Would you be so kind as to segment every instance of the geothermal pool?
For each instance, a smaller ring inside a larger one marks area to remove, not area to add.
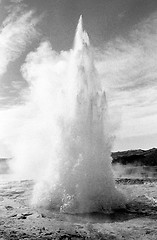
[[[115,211],[109,214],[101,213],[67,214],[53,209],[49,210],[44,208],[32,208],[29,203],[34,185],[34,181],[30,180],[4,179],[0,182],[0,212],[1,216],[0,223],[0,236],[4,239],[73,239],[118,239],[140,239],[156,239],[157,233],[156,225],[157,213],[157,201],[156,197],[157,195],[156,180],[151,179],[151,181],[147,179],[120,179],[116,180],[116,186],[123,192],[132,195],[126,206],[126,209]]]

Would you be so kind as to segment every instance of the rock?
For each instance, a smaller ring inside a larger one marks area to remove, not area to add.
[[[22,214],[18,214],[17,217],[17,219],[26,219],[27,217],[26,216]]]
[[[16,217],[17,215],[18,214],[13,214],[8,217]]]
[[[6,206],[4,207],[8,210],[13,210],[13,207],[11,206]]]

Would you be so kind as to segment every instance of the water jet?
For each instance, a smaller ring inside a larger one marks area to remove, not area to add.
[[[56,206],[63,212],[81,213],[90,212],[109,212],[117,208],[121,208],[125,206],[125,197],[116,189],[111,168],[111,160],[112,134],[109,130],[109,121],[107,109],[107,105],[105,92],[102,88],[98,73],[95,67],[93,51],[90,45],[88,34],[83,29],[82,15],[77,26],[74,42],[74,46],[70,54],[70,59],[68,63],[68,83],[64,90],[64,99],[67,105],[71,104],[70,108],[69,116],[63,114],[60,117],[60,125],[59,156],[57,156],[57,178],[51,182],[51,173],[44,179],[45,183],[43,181],[38,183],[35,188],[33,201],[38,205],[56,208]]]
[[[111,164],[112,134],[111,120],[109,116],[105,91],[102,86],[98,71],[95,66],[95,54],[94,49],[91,45],[87,32],[83,28],[82,15],[79,20],[75,35],[73,50],[58,53],[51,49],[51,44],[47,41],[40,44],[36,51],[28,53],[24,64],[21,69],[23,75],[29,86],[27,96],[23,105],[17,106],[4,112],[4,122],[1,118],[1,125],[3,130],[0,135],[12,154],[13,159],[9,162],[13,172],[23,179],[35,179],[35,184],[31,204],[50,209],[56,209],[62,212],[73,213],[110,212],[115,209],[125,207],[125,198],[121,192],[119,192],[115,186]]]

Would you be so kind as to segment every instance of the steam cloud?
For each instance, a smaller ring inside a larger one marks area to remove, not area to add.
[[[25,178],[32,178],[36,180],[32,201],[37,206],[41,206],[58,209],[64,212],[86,212],[109,211],[115,208],[124,207],[125,203],[125,197],[115,188],[111,166],[112,125],[108,116],[105,92],[102,88],[99,77],[94,65],[94,57],[87,33],[83,30],[82,23],[82,17],[80,17],[75,37],[74,45],[73,49],[68,52],[62,52],[59,54],[52,50],[49,42],[43,42],[35,52],[31,52],[27,57],[25,63],[22,67],[22,74],[29,84],[29,93],[26,100],[26,104],[17,108],[5,111],[1,119],[1,137],[12,153],[14,158],[11,162],[11,167],[13,171]],[[7,122],[4,120],[8,118]]]

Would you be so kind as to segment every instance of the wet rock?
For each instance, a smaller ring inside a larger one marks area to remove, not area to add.
[[[8,205],[9,206],[5,206],[6,209],[9,210],[13,210],[13,207]]]
[[[9,216],[9,217],[13,218],[17,216],[17,214],[13,214]]]
[[[27,216],[25,217],[32,215],[34,213],[30,212],[24,212],[26,213],[22,213],[22,215]]]
[[[17,219],[26,219],[28,217],[22,214],[18,214],[17,217]]]
[[[46,218],[46,215],[42,213],[41,212],[41,217],[44,218]]]

